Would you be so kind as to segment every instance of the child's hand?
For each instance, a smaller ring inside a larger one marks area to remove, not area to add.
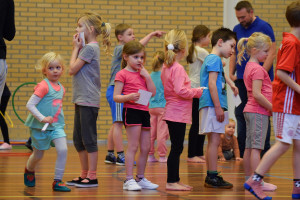
[[[152,32],[152,36],[154,36],[160,38],[162,35],[163,37],[163,33],[164,34],[167,32],[157,30],[157,31]]]
[[[144,67],[145,66],[142,66],[139,71],[141,76],[146,77],[144,78],[150,77],[149,73],[148,72]]]
[[[53,117],[49,116],[45,117],[42,121],[44,123],[51,123],[49,124],[53,123]]]
[[[135,101],[139,100],[140,96],[140,93],[132,93],[128,95],[128,101]]]
[[[220,107],[215,107],[215,110],[217,121],[222,122],[224,121],[224,112],[222,108]]]
[[[73,34],[73,45],[74,49],[75,47],[80,48],[82,47],[82,39],[80,38],[78,33],[77,32],[74,36]]]
[[[235,96],[237,96],[239,92],[237,87],[236,86],[232,86],[231,89],[233,92]]]
[[[235,160],[238,161],[242,161],[243,159],[239,157],[236,157]]]
[[[227,160],[223,157],[221,157],[217,160],[220,161],[225,161]]]

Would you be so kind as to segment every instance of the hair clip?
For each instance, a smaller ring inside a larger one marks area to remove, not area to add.
[[[101,25],[101,27],[104,27],[105,26],[105,22],[104,21]]]
[[[172,44],[168,44],[167,47],[168,50],[174,50],[174,45]]]

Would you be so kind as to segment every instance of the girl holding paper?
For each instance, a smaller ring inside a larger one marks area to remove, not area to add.
[[[148,155],[150,148],[150,118],[148,105],[138,104],[137,101],[141,98],[145,98],[137,91],[142,90],[147,91],[152,93],[153,97],[156,92],[155,86],[148,72],[144,67],[145,53],[144,47],[141,43],[134,41],[130,41],[124,45],[122,55],[122,62],[121,64],[122,70],[117,73],[115,78],[114,101],[120,103],[124,103],[123,112],[123,123],[125,125],[128,143],[128,148],[125,157],[126,179],[123,185],[123,189],[132,191],[144,189],[156,189],[158,185],[152,183],[145,178],[144,175]],[[133,176],[133,169],[135,156],[139,147],[140,147],[140,153],[137,162],[137,174],[135,180]],[[147,100],[149,101],[150,96]]]
[[[62,181],[66,162],[67,152],[67,148],[66,135],[64,131],[64,116],[62,108],[62,100],[65,93],[65,90],[59,81],[60,76],[62,75],[65,67],[62,57],[58,54],[54,52],[48,52],[40,60],[38,65],[41,69],[45,79],[38,84],[34,89],[34,93],[33,94],[27,103],[26,107],[30,112],[25,123],[30,129],[30,133],[32,141],[33,152],[30,156],[25,167],[24,180],[24,184],[29,187],[35,187],[35,167],[42,158],[44,154],[44,151],[50,148],[50,143],[54,142],[57,153],[54,181],[52,185],[54,191],[69,192],[70,190]],[[44,132],[42,132],[45,122],[50,124]]]

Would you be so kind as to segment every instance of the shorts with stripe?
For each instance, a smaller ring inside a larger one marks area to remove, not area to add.
[[[151,125],[150,124],[150,115],[148,111],[141,110],[130,108],[123,108],[123,124],[124,124],[126,128],[126,126],[132,126],[141,125],[141,127],[146,129],[150,129]]]
[[[300,115],[296,115],[283,113],[273,112],[273,123],[275,135],[276,140],[286,143],[291,144],[293,143],[293,140],[300,140]]]
[[[255,149],[259,149],[263,150],[264,148],[266,138],[267,134],[269,120],[269,116],[260,114],[258,113],[254,113],[244,112],[244,116],[246,123],[246,144],[245,148]]]
[[[122,114],[123,107],[123,103],[118,103],[113,100],[114,87],[116,87],[113,85],[111,85],[107,88],[106,97],[111,109],[112,119],[113,123],[116,122],[121,122],[123,121]]]

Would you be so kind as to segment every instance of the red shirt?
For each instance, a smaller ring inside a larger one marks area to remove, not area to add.
[[[273,82],[273,96],[272,100],[273,108],[273,112],[287,113],[289,114],[300,115],[300,95],[286,85],[282,80],[277,77],[276,73],[278,69],[283,70],[289,73],[290,77],[300,86],[300,42],[293,34],[284,32],[283,35],[283,39],[278,51],[277,58],[277,63],[275,75],[275,78]]]

